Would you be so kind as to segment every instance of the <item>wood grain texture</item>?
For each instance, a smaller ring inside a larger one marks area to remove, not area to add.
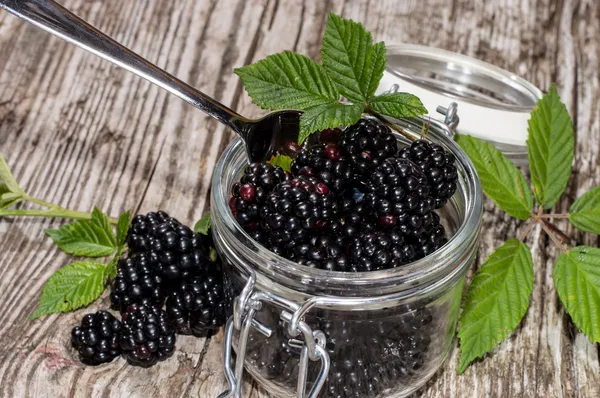
[[[290,48],[317,59],[327,13],[331,10],[364,23],[378,40],[426,44],[474,56],[514,72],[543,88],[555,81],[574,119],[577,137],[575,170],[565,198],[556,207],[563,212],[583,191],[599,183],[600,107],[600,4],[595,0],[495,0],[486,2],[434,0],[415,1],[373,0],[300,1],[290,0],[65,0],[63,5],[140,54],[247,116],[259,115],[231,69]],[[86,210],[95,205],[114,215],[126,209],[144,212],[161,208],[190,224],[206,210],[210,176],[218,156],[233,135],[206,115],[146,82],[0,11],[0,150],[25,188],[34,196],[71,208]],[[123,359],[95,368],[80,366],[69,346],[69,330],[87,310],[28,322],[47,278],[69,260],[44,238],[43,229],[61,222],[43,219],[0,219],[0,397],[131,396],[214,397],[225,387],[221,367],[222,334],[208,340],[181,336],[175,357],[150,369],[131,368]],[[518,331],[489,356],[468,369],[463,376],[456,376],[457,351],[416,397],[600,397],[600,350],[575,329],[559,304],[552,282],[552,267],[557,251],[538,229],[529,237],[537,270],[531,307]],[[524,227],[501,212],[487,200],[480,254],[485,259],[505,238],[514,236]],[[579,243],[598,246],[598,237],[579,233],[562,224]],[[268,396],[248,379],[244,396],[255,398]],[[106,295],[92,309],[108,306]]]

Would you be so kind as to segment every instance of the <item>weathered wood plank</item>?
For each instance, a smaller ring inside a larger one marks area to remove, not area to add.
[[[574,177],[559,208],[565,210],[576,196],[598,182],[600,119],[599,60],[600,7],[595,0],[502,0],[486,2],[428,0],[420,2],[372,1],[195,1],[191,0],[101,1],[68,0],[63,3],[85,19],[164,68],[248,116],[261,114],[245,94],[232,68],[289,48],[319,59],[320,41],[329,9],[365,23],[379,41],[420,43],[469,54],[518,73],[543,88],[555,80],[576,122],[577,152]],[[88,209],[95,205],[114,214],[129,207],[143,212],[162,207],[189,224],[206,210],[210,176],[219,153],[231,139],[231,133],[206,116],[150,84],[0,12],[0,149],[29,193],[71,208]],[[175,357],[149,370],[130,367],[120,359],[105,367],[80,367],[68,345],[68,332],[85,311],[28,322],[46,278],[68,260],[43,237],[43,229],[60,223],[41,219],[2,219],[0,223],[0,396],[214,396],[224,388],[221,366],[222,334],[209,340],[181,337]],[[558,303],[552,283],[552,264],[557,251],[539,230],[529,238],[536,265],[536,284],[530,309],[519,331],[484,361],[478,363],[460,377],[456,375],[457,350],[443,368],[416,396],[431,397],[465,396],[600,397],[599,350],[574,329]],[[480,255],[483,259],[507,237],[516,235],[521,227],[487,201]],[[569,230],[580,243],[598,245],[598,238]],[[253,398],[268,396],[248,380],[245,395]],[[108,306],[106,298],[92,308]]]

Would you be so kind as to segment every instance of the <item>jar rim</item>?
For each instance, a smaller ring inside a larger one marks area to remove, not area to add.
[[[425,122],[429,127],[428,137],[432,137],[455,155],[461,186],[463,191],[465,207],[463,217],[456,231],[444,246],[428,256],[398,268],[364,272],[331,271],[308,267],[282,257],[270,251],[254,240],[242,228],[235,219],[229,207],[230,191],[227,185],[227,179],[234,170],[230,168],[246,156],[243,142],[238,136],[229,144],[217,162],[212,178],[211,197],[212,217],[214,232],[218,234],[230,234],[229,238],[238,240],[235,245],[228,245],[229,248],[238,252],[238,258],[253,258],[253,268],[260,274],[264,274],[277,281],[300,281],[303,285],[315,287],[320,283],[334,289],[338,287],[340,295],[353,295],[345,291],[353,287],[391,287],[395,290],[412,289],[424,283],[439,279],[466,265],[468,249],[476,244],[482,215],[482,192],[478,176],[470,159],[452,138],[453,134],[446,125],[428,117],[405,119],[388,119],[400,132],[412,128],[419,132]],[[377,293],[385,293],[384,288]],[[227,242],[228,238],[221,241]]]

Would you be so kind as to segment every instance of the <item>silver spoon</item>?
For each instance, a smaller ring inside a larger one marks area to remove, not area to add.
[[[282,148],[287,140],[296,138],[298,133],[300,111],[280,111],[269,114],[260,119],[253,120],[245,118],[217,101],[173,76],[115,41],[52,0],[0,0],[0,8],[5,10],[65,40],[126,69],[159,86],[213,117],[233,130],[243,139],[250,162],[269,160],[275,148]]]

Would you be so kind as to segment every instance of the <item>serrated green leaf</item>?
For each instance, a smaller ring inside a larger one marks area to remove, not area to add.
[[[130,211],[125,211],[127,212],[122,213],[119,218],[117,224],[117,235],[116,239],[117,241],[117,245],[120,249],[124,246],[126,242],[127,234],[130,224],[131,218]]]
[[[96,224],[100,229],[106,240],[110,241],[113,247],[117,248],[117,241],[114,232],[113,228],[110,223],[107,216],[100,210],[96,207],[94,207],[91,217],[91,222]]]
[[[529,219],[532,208],[532,194],[521,171],[508,159],[492,145],[474,137],[466,135],[461,135],[456,138],[462,149],[466,152],[472,161],[480,178],[481,184],[484,191],[500,208],[512,216],[524,220]]]
[[[22,190],[17,182],[14,178],[11,172],[2,155],[0,153],[0,182],[2,182],[10,192],[18,193],[23,194],[23,190]]]
[[[569,211],[569,220],[575,227],[583,231],[595,233],[600,235],[600,185],[587,192],[578,198],[572,205]]]
[[[38,308],[29,319],[35,319],[46,314],[66,312],[88,305],[100,296],[105,287],[106,275],[106,268],[102,263],[87,260],[70,264],[58,270],[46,283],[43,289]]]
[[[328,73],[342,95],[351,101],[357,103],[362,103],[373,95],[383,75],[386,65],[385,46],[382,41],[374,45],[371,34],[367,32],[362,24],[342,18],[330,12],[322,44],[322,62]]]
[[[290,172],[291,170],[291,166],[292,160],[289,156],[283,155],[277,155],[272,158],[269,162],[271,165],[280,167],[281,168],[285,171]]]
[[[572,123],[566,106],[562,103],[554,84],[552,84],[547,94],[540,99],[531,114],[528,126],[528,138],[527,142],[529,165],[534,192],[537,201],[544,209],[551,209],[560,198],[569,181],[574,154],[574,139]]]
[[[553,275],[556,288],[560,299],[573,321],[592,343],[600,343],[600,249],[591,247],[578,246],[560,255],[556,262]]]
[[[208,214],[203,215],[196,223],[194,227],[194,231],[200,233],[204,235],[207,235],[209,230],[210,229],[212,224],[211,220],[211,216],[210,213],[206,213]]]
[[[302,144],[312,133],[330,128],[335,128],[341,126],[347,126],[356,123],[360,118],[364,108],[362,104],[340,104],[336,103],[317,106],[309,109],[302,113],[300,117],[300,129],[298,137],[299,144]]]
[[[108,264],[105,268],[105,279],[111,278],[111,279],[116,277],[117,273],[117,266],[119,258],[119,255],[115,255]]]
[[[314,106],[334,102],[338,100],[340,96],[333,83],[322,66],[309,58],[289,51],[271,55],[253,64],[235,69],[234,72],[241,78],[244,85],[253,102],[262,108],[271,110],[286,109],[304,110]]]
[[[460,361],[458,373],[462,374],[470,362],[492,350],[516,328],[525,314],[529,305],[530,296],[533,290],[533,263],[530,250],[525,244],[516,239],[510,239],[495,251],[480,268],[474,276],[468,289],[464,306],[460,319],[460,327],[458,335],[460,339]]]
[[[402,118],[413,117],[429,113],[418,97],[409,93],[389,93],[369,98],[368,107],[378,113],[397,118]]]
[[[83,220],[70,223],[65,225],[58,229],[46,229],[45,231],[61,249],[67,253],[79,256],[90,257],[100,257],[110,255],[117,249],[113,234],[112,239],[110,235],[99,223],[103,223],[102,219],[93,221]]]

